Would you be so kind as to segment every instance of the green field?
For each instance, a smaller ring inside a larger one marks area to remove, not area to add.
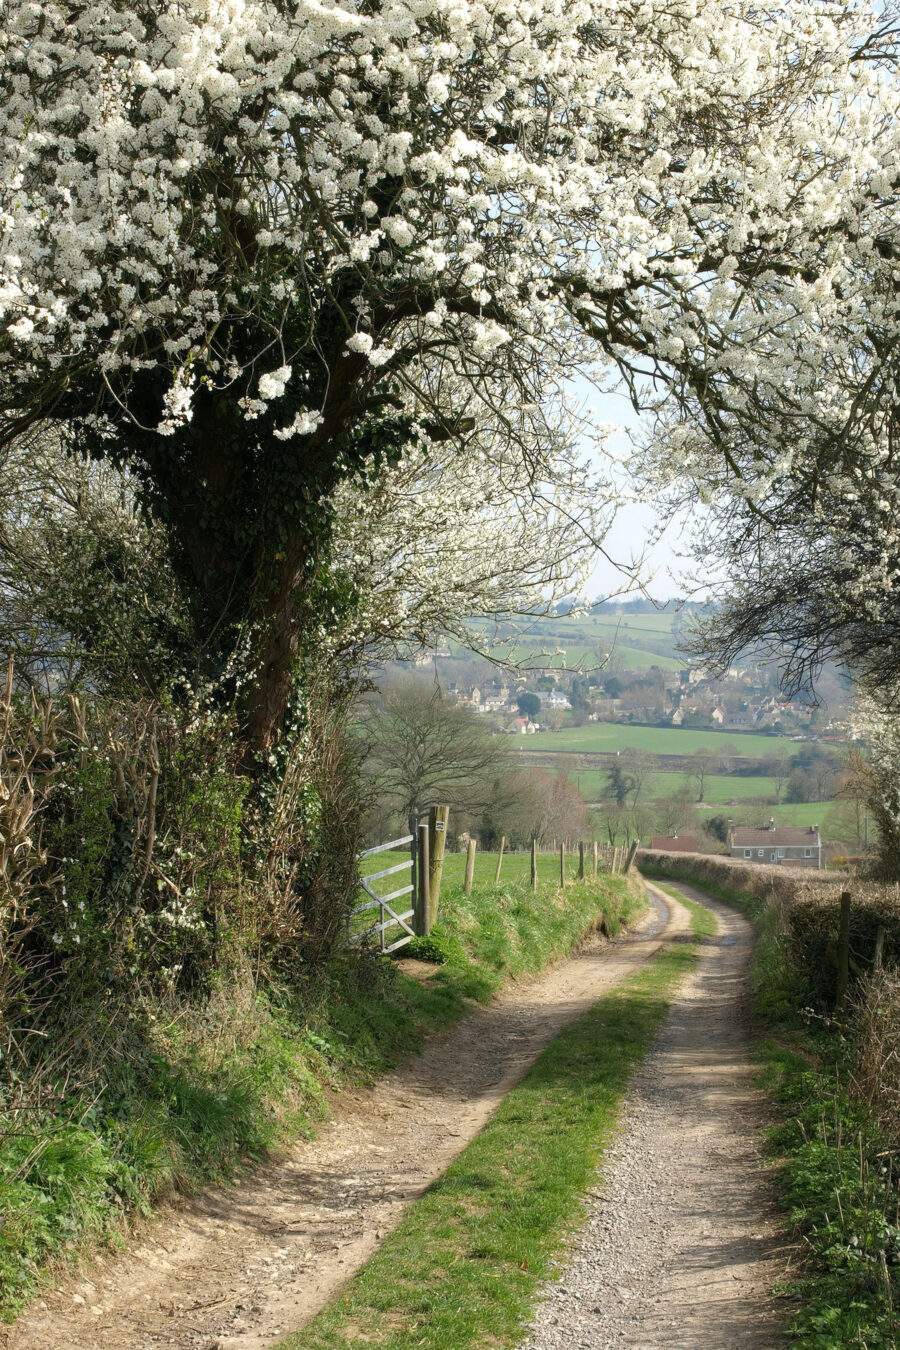
[[[516,663],[525,669],[573,670],[582,669],[588,672],[601,668],[608,669],[607,655],[614,657],[614,663],[618,668],[639,669],[654,666],[668,670],[679,670],[685,667],[685,661],[666,654],[659,655],[646,650],[616,643],[614,647],[600,635],[596,643],[586,643],[563,633],[535,635],[534,642],[522,642],[508,648],[502,647],[495,648],[495,654]],[[542,654],[542,648],[554,649]]]
[[[501,884],[530,883],[530,851],[513,853],[506,851],[504,855],[501,872]],[[560,878],[560,853],[540,852],[538,856],[538,881],[544,893],[558,885]],[[365,877],[406,860],[410,856],[406,850],[389,850],[361,860],[360,871]],[[445,853],[441,886],[460,886],[464,880],[466,853]],[[480,851],[476,852],[475,886],[493,885],[499,854]],[[385,895],[407,884],[410,874],[406,871],[381,879],[372,886],[381,895]],[[351,918],[351,931],[358,934],[365,931],[379,919],[379,911],[373,907]],[[566,881],[577,881],[578,851],[569,851],[566,858]],[[397,913],[403,914],[412,908],[412,898],[410,894],[391,903]],[[400,929],[389,929],[386,940],[389,944],[400,936]],[[370,898],[365,891],[360,891],[357,904],[367,903]],[[586,859],[586,873],[592,873],[592,859],[589,853]],[[601,861],[601,872],[606,865]]]
[[[618,635],[625,642],[629,639],[660,642],[668,640],[675,641],[674,627],[684,617],[674,613],[660,613],[626,616],[602,613],[588,616],[564,616],[536,623],[533,631],[549,634],[570,634],[590,640],[596,636]]]
[[[757,758],[777,754],[781,749],[796,755],[799,744],[786,738],[758,734],[662,727],[635,726],[597,722],[553,732],[539,732],[522,739],[521,749],[539,753],[556,754],[563,752],[615,751],[619,749],[636,748],[659,754],[691,754],[702,747],[721,753],[729,745],[739,756]]]
[[[530,877],[530,852],[515,853],[505,852],[501,876],[504,881],[528,881]],[[365,876],[405,860],[410,855],[402,850],[390,850],[362,860],[359,871]],[[555,853],[541,851],[538,855],[538,881],[551,884],[559,880],[559,856]],[[465,853],[445,853],[443,872],[443,879],[450,884],[463,881],[466,861]],[[493,882],[498,854],[478,851],[476,853],[475,883]],[[375,888],[384,894],[407,883],[407,874],[401,873],[384,879]],[[570,855],[567,860],[567,876],[573,879],[577,876],[578,855]]]
[[[796,826],[823,825],[825,817],[832,806],[832,801],[804,803],[766,808],[767,814],[775,819],[776,823],[780,825]],[[740,808],[736,807],[733,812],[736,825],[742,823],[739,817]]]
[[[775,795],[776,787],[774,778],[763,776],[742,777],[722,775],[710,775],[705,778],[703,800],[710,804],[719,804]],[[673,772],[648,773],[643,782],[638,803],[644,804],[662,797],[671,796],[687,784],[696,792],[696,782],[683,773]],[[570,771],[569,778],[588,801],[594,803],[609,799],[608,777],[602,770]]]
[[[676,651],[676,636],[672,628],[679,618],[677,614],[650,614],[622,618],[609,614],[539,619],[523,633],[512,638],[508,647],[500,648],[516,662],[553,669],[595,669],[603,663],[607,670],[648,668],[653,665],[668,670],[682,670],[689,663]],[[465,649],[451,640],[449,649],[456,655],[466,655]],[[534,659],[536,654],[542,650],[554,654]]]

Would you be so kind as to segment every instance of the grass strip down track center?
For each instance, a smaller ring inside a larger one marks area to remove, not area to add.
[[[554,1040],[480,1133],[404,1217],[400,1224],[336,1300],[304,1328],[279,1342],[279,1350],[362,1350],[375,1344],[387,1350],[463,1350],[487,1343],[513,1345],[526,1327],[536,1286],[549,1275],[566,1236],[579,1221],[583,1197],[616,1130],[619,1108],[633,1070],[647,1052],[666,1015],[673,992],[696,961],[699,942],[716,931],[716,920],[705,908],[678,897],[691,914],[692,939],[665,946],[644,968],[598,1000],[591,1010]]]

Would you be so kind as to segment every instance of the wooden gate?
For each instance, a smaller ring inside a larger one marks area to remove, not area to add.
[[[380,951],[387,954],[408,943],[415,934],[414,922],[415,914],[414,902],[416,885],[413,852],[408,859],[361,878],[362,887],[370,899],[352,911],[349,922],[351,927],[354,918],[377,909],[379,913],[378,921],[362,930],[348,933],[350,943],[357,943],[377,937]],[[390,850],[415,843],[415,836],[410,834],[363,851],[358,855],[360,860]],[[373,887],[374,883],[402,872],[410,872],[408,884],[381,896]],[[388,929],[399,928],[399,936],[389,943],[385,940]],[[403,898],[410,896],[413,907],[405,911],[402,907]]]

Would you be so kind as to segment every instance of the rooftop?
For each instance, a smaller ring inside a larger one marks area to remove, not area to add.
[[[763,829],[744,827],[733,828],[731,837],[733,845],[745,847],[788,846],[819,846],[818,826],[802,827],[794,827],[780,826]]]

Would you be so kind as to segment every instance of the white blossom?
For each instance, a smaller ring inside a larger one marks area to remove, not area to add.
[[[264,400],[269,400],[281,397],[284,393],[292,373],[291,367],[286,365],[265,374],[260,377],[258,386],[260,398]]]
[[[164,397],[164,417],[156,428],[160,433],[166,435],[174,434],[178,427],[191,419],[192,413],[192,393],[195,380],[191,372],[183,366],[177,371],[170,387]]]

